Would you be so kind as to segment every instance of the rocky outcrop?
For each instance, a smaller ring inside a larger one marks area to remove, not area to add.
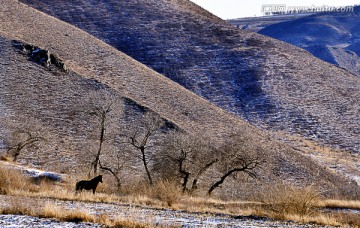
[[[54,70],[55,69],[63,71],[67,71],[67,68],[65,64],[62,59],[60,59],[57,55],[50,53],[50,51],[41,48],[36,46],[19,41],[14,40],[13,43],[14,47],[18,49],[23,54],[28,56],[30,60],[41,65],[50,70]]]

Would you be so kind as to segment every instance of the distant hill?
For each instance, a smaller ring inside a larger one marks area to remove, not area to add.
[[[274,15],[255,17],[251,17],[232,19],[226,21],[230,23],[241,29],[250,31],[254,32],[258,32],[258,31],[271,25],[280,23],[305,17],[311,15],[309,14],[287,14],[285,15]]]
[[[283,131],[308,137],[331,146],[353,151],[360,152],[360,143],[358,138],[360,122],[358,115],[360,95],[360,78],[347,71],[321,61],[299,48],[258,34],[240,30],[208,13],[189,1],[185,0],[162,1],[148,0],[113,1],[109,0],[95,1],[78,1],[22,0],[20,1],[76,26],[93,35],[171,79],[204,98],[258,126],[275,131]],[[328,25],[322,26],[335,34],[337,30]],[[301,20],[313,20],[309,17]],[[340,38],[343,32],[337,32]],[[292,33],[289,37],[294,37]]]
[[[298,18],[289,16],[274,16],[266,17],[267,24],[262,23],[262,26],[257,26],[259,33],[268,36],[284,41],[302,48],[308,51],[317,57],[325,61],[342,67],[360,76],[360,59],[359,55],[360,25],[360,7],[356,6],[353,12],[333,13],[320,13]],[[239,26],[243,29],[248,29],[252,26],[240,26],[244,23],[250,25],[254,24],[257,25],[259,20],[262,21],[262,17],[258,18],[249,18],[246,20],[230,20],[229,22],[235,25]]]

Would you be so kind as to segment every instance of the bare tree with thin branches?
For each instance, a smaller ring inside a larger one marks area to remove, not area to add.
[[[149,144],[150,138],[165,124],[161,117],[157,114],[149,112],[145,114],[143,123],[136,125],[128,137],[128,143],[138,151],[146,173],[150,185],[154,184],[153,183],[153,179],[149,169],[150,155],[147,150],[150,146]]]
[[[228,177],[232,177],[236,178],[236,174],[240,172],[245,173],[253,178],[257,178],[257,170],[261,165],[264,162],[262,154],[264,149],[258,146],[254,140],[250,137],[249,137],[244,130],[243,132],[237,134],[230,137],[224,145],[217,153],[219,157],[219,162],[215,165],[220,175],[218,178],[218,180],[213,183],[208,190],[207,194],[211,195],[213,191],[222,185]]]
[[[178,132],[174,132],[169,135],[165,143],[164,149],[157,160],[158,171],[162,173],[163,176],[170,176],[167,178],[175,178],[170,174],[175,174],[175,177],[181,179],[182,192],[193,193],[198,187],[198,181],[214,164],[218,162],[218,158],[214,154],[215,149],[213,147],[209,138],[205,136],[201,136]]]
[[[99,162],[99,168],[102,170],[109,172],[115,179],[117,184],[117,188],[120,189],[121,187],[121,176],[122,172],[125,167],[126,161],[124,154],[119,151],[116,151],[115,154],[115,159],[112,160],[111,164],[104,164],[100,159]]]
[[[6,151],[6,155],[7,157],[11,157],[13,161],[16,161],[22,150],[28,147],[32,147],[37,146],[42,142],[45,141],[45,138],[41,136],[39,132],[37,132],[25,131],[21,130],[19,131],[14,132],[10,135],[12,135],[10,139],[8,139],[7,146],[5,147]]]
[[[88,114],[95,119],[95,124],[98,124],[97,128],[99,129],[98,134],[98,142],[97,151],[94,155],[93,161],[91,162],[89,176],[93,175],[97,175],[98,173],[99,166],[101,166],[100,157],[103,152],[104,143],[107,139],[111,140],[111,136],[107,136],[107,131],[116,118],[122,115],[121,100],[110,92],[103,90],[92,92],[89,96],[89,100],[87,103],[88,107],[86,107],[87,113]]]

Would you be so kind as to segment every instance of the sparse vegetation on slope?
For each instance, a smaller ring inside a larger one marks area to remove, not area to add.
[[[150,152],[154,155],[161,150],[163,133],[179,129],[195,135],[206,132],[216,148],[230,136],[244,128],[251,141],[263,146],[264,156],[268,161],[260,171],[260,177],[266,179],[288,178],[305,183],[320,182],[331,189],[335,182],[335,190],[347,188],[348,182],[322,168],[288,147],[267,138],[266,134],[250,126],[234,116],[229,114],[142,65],[82,31],[14,1],[2,0],[7,9],[1,15],[8,25],[0,24],[0,31],[6,38],[2,38],[2,57],[7,61],[2,66],[1,85],[2,98],[1,107],[7,115],[2,116],[2,122],[11,125],[2,131],[12,132],[16,124],[32,119],[31,126],[49,133],[47,143],[40,149],[26,151],[20,159],[31,164],[42,164],[43,167],[69,173],[75,173],[89,165],[99,148],[98,140],[100,134],[98,124],[82,107],[91,106],[87,98],[94,91],[103,92],[107,91],[115,96],[120,104],[124,104],[123,111],[124,115],[118,123],[107,128],[108,139],[112,139],[104,144],[103,165],[108,166],[118,159],[116,151],[131,152],[131,148],[122,145],[125,133],[131,131],[136,122],[140,122],[145,112],[156,112],[166,121],[165,128],[153,139],[152,143],[159,142],[156,147],[152,146]],[[17,52],[8,38],[20,37],[24,37],[23,43],[27,42],[44,50],[48,50],[61,58],[69,69],[65,72],[54,70],[50,71],[39,64],[29,61],[27,57]],[[132,164],[123,173],[130,172],[139,178],[145,173],[133,167],[141,167],[141,161],[137,157],[125,156],[124,160]],[[239,182],[229,180],[226,184],[237,187]],[[133,177],[119,174],[125,177],[121,182],[125,182]],[[23,12],[13,18],[14,12]],[[236,188],[224,188],[231,192]],[[256,182],[249,181],[250,186]],[[12,56],[10,60],[4,56]],[[357,192],[355,187],[352,191]],[[34,29],[23,29],[25,27]],[[314,172],[319,174],[314,176]]]
[[[81,30],[13,0],[0,0],[1,5],[0,14],[0,28],[0,83],[0,118],[1,149],[7,149],[10,135],[20,129],[30,129],[41,134],[45,143],[31,147],[24,147],[16,160],[21,163],[63,173],[75,178],[61,184],[49,185],[40,181],[30,185],[24,180],[18,181],[22,184],[18,188],[8,184],[13,180],[8,178],[0,188],[4,194],[22,196],[58,198],[68,200],[87,200],[93,202],[129,201],[134,198],[146,204],[170,207],[190,207],[185,203],[181,206],[183,198],[208,194],[226,200],[248,200],[256,197],[257,189],[264,189],[281,179],[300,188],[314,183],[327,191],[322,195],[354,198],[358,197],[358,187],[347,179],[326,169],[290,147],[271,138],[270,134],[259,130],[198,96]],[[104,176],[104,184],[100,184],[99,195],[74,196],[74,184],[78,179],[88,179],[87,174],[96,175],[100,171]],[[45,53],[55,55],[65,64],[66,70],[45,63],[40,59],[29,59],[29,53],[17,48],[19,43],[26,46],[37,47]],[[190,139],[194,137],[200,141],[173,143],[177,136]],[[257,45],[257,39],[249,41],[252,45]],[[168,163],[161,161],[166,156]]]
[[[200,9],[187,1],[148,0],[126,1],[84,1],[21,0],[25,3],[76,26],[93,35],[148,66],[219,106],[259,126],[272,130],[282,130],[292,134],[298,134],[333,147],[355,152],[360,152],[358,136],[359,119],[358,114],[360,95],[360,79],[352,73],[321,61],[302,49],[261,35],[240,30]],[[320,42],[334,37],[352,39],[344,29],[341,22],[336,29],[332,26],[325,15],[318,25],[320,36],[325,33],[326,37],[319,37]],[[290,23],[289,28],[301,33],[312,26],[305,23],[297,27]],[[311,24],[313,18],[300,19]],[[349,18],[340,17],[339,21],[348,21]],[[355,29],[357,28],[353,22],[347,22]],[[306,44],[312,45],[310,40],[304,39]],[[289,35],[291,39],[298,36]],[[356,20],[357,14],[351,21]],[[276,31],[277,35],[284,34]]]

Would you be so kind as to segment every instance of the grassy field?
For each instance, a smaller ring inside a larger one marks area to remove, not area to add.
[[[122,189],[117,193],[109,193],[105,186],[100,185],[99,192],[94,195],[90,192],[75,194],[73,185],[74,181],[69,180],[61,184],[46,182],[36,185],[22,174],[0,168],[0,191],[7,196],[6,205],[1,206],[0,210],[1,214],[15,214],[28,215],[46,218],[57,218],[63,221],[90,222],[103,224],[111,227],[121,225],[128,227],[146,227],[152,225],[135,222],[131,219],[127,220],[123,218],[114,219],[104,214],[97,216],[89,213],[84,209],[65,209],[53,200],[86,202],[91,203],[115,203],[160,209],[165,208],[196,213],[198,212],[227,214],[234,216],[255,216],[287,221],[291,220],[301,223],[314,223],[319,225],[340,226],[349,225],[353,227],[360,227],[360,221],[356,213],[345,212],[338,209],[345,209],[360,210],[360,201],[352,201],[337,199],[328,199],[322,196],[317,188],[312,186],[301,188],[283,184],[279,184],[270,188],[265,192],[258,193],[258,197],[249,201],[225,201],[217,198],[209,197],[193,196],[181,193],[180,189],[172,183],[167,181],[161,181],[150,187],[146,184]],[[46,203],[40,205],[36,202],[40,199],[47,199]]]

